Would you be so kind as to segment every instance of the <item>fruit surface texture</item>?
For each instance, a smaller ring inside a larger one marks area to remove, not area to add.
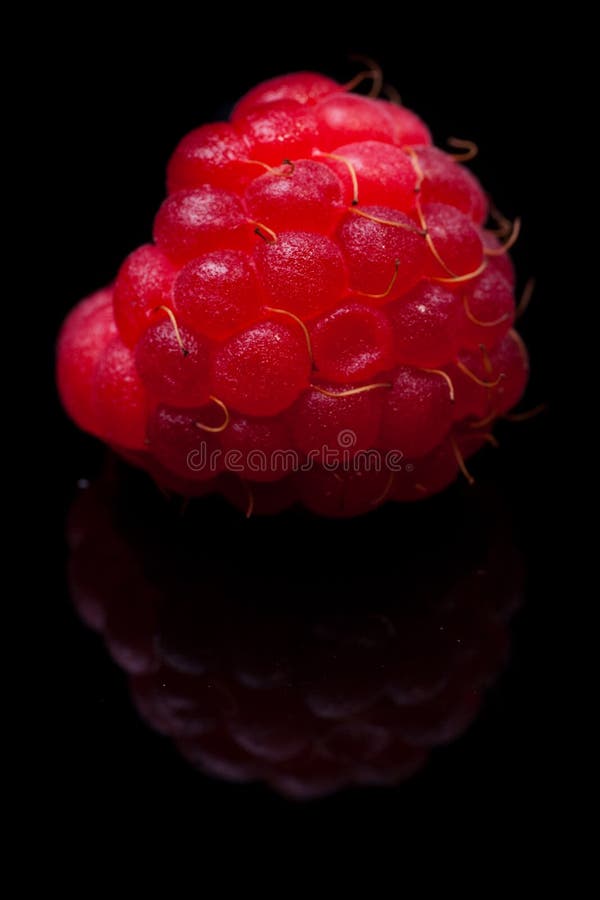
[[[167,164],[167,196],[154,217],[153,241],[134,250],[123,262],[112,285],[81,301],[67,317],[58,340],[57,379],[63,405],[74,422],[147,471],[162,488],[187,496],[219,492],[247,512],[273,513],[297,502],[319,515],[347,517],[368,512],[385,502],[422,500],[450,485],[461,472],[470,480],[467,459],[492,438],[493,425],[519,402],[528,380],[528,353],[515,329],[514,273],[508,252],[519,230],[505,221],[489,225],[489,201],[477,179],[462,163],[471,151],[467,144],[448,152],[434,146],[427,126],[410,110],[384,99],[366,96],[317,73],[297,73],[263,82],[240,99],[227,122],[201,125],[183,138]]]

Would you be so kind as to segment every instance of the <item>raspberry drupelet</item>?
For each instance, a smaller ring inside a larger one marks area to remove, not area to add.
[[[495,421],[519,402],[528,378],[527,352],[515,330],[514,274],[507,252],[519,229],[500,240],[493,229],[485,230],[489,204],[479,182],[460,162],[467,154],[445,152],[433,146],[428,128],[414,113],[389,101],[350,93],[346,87],[316,73],[295,73],[259,84],[238,102],[228,122],[200,126],[182,139],[167,167],[168,195],[155,217],[153,243],[138,248],[123,262],[114,284],[80,303],[68,316],[58,341],[58,386],[65,408],[77,424],[147,470],[161,486],[188,495],[219,491],[249,511],[272,512],[298,501],[320,515],[345,516],[368,512],[387,500],[421,500],[449,485],[466,468],[465,459],[489,439]],[[190,453],[205,466],[190,464]]]

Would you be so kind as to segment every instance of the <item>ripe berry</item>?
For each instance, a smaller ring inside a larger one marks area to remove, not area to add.
[[[318,123],[321,149],[328,151],[356,141],[373,141],[392,142],[394,138],[394,124],[385,106],[376,100],[362,96],[338,92],[327,97],[318,104],[315,110],[315,116]]]
[[[479,224],[485,221],[487,214],[487,202],[485,194],[478,181],[467,169],[459,164],[448,154],[433,146],[417,146],[415,150],[416,157],[424,176],[421,186],[421,196],[424,203],[432,201],[439,202],[455,207]]]
[[[426,244],[419,232],[418,225],[405,213],[395,209],[379,206],[359,207],[348,211],[341,221],[336,236],[348,268],[351,289],[375,300],[391,300],[405,293],[422,279],[425,265],[434,265],[435,261],[431,262]]]
[[[351,393],[352,385],[341,385],[319,381],[316,386],[304,392],[289,412],[289,423],[294,448],[304,454],[314,454],[319,462],[329,462],[341,459],[344,453],[353,455],[362,450],[367,450],[375,445],[380,426],[384,392],[376,390]]]
[[[319,318],[311,331],[314,364],[320,377],[342,383],[346,382],[355,383],[368,380],[389,367],[392,361],[392,331],[388,317],[384,312],[363,303],[349,303]]]
[[[255,416],[272,416],[285,410],[308,384],[310,362],[304,335],[298,326],[282,321],[269,321],[263,322],[232,337],[215,351],[213,363],[212,380],[213,389],[223,402],[238,412]]]
[[[114,320],[123,340],[129,346],[133,346],[151,323],[151,314],[160,306],[170,305],[173,285],[177,270],[167,257],[154,245],[143,245],[128,256],[119,270],[114,289]]]
[[[249,184],[244,195],[249,214],[275,231],[316,231],[326,234],[330,234],[343,211],[341,181],[327,165],[314,160],[300,160],[294,163],[285,163],[273,171],[260,175]]]
[[[196,331],[217,341],[221,341],[256,320],[262,303],[252,261],[245,252],[231,250],[220,250],[194,258],[180,270],[173,287],[173,304],[178,317]]]
[[[422,281],[413,289],[397,300],[387,305],[386,310],[393,329],[393,362],[401,364],[433,368],[442,365],[455,356],[459,348],[459,330],[462,320],[459,297],[450,288],[440,284],[427,281]]]
[[[483,344],[489,348],[496,344],[508,331],[514,320],[515,313],[513,289],[500,270],[488,266],[484,272],[475,279],[465,284],[457,293],[462,296],[462,305],[460,329],[461,345],[466,348],[476,348]]]
[[[291,460],[284,450],[291,445],[285,422],[279,417],[252,418],[233,414],[229,425],[220,436],[220,444],[224,453],[229,455],[224,462],[229,470],[253,481],[277,481],[291,470]],[[269,459],[269,465],[265,465],[265,459]]]
[[[137,372],[133,353],[117,334],[107,345],[101,354],[95,367],[90,408],[98,432],[110,444],[134,450],[145,449],[146,416],[144,387]]]
[[[412,111],[395,103],[380,100],[379,102],[386,111],[392,122],[393,132],[393,142],[398,146],[405,146],[418,147],[422,145],[428,145],[432,143],[431,135],[425,123]]]
[[[402,210],[412,210],[415,199],[415,189],[417,177],[409,156],[400,148],[380,141],[364,140],[358,143],[349,143],[336,149],[334,159],[326,158],[327,163],[336,171],[345,188],[345,197],[347,205],[352,201],[353,195],[352,172],[359,184],[358,196],[361,204],[366,206],[383,205]]]
[[[483,262],[483,247],[481,239],[476,228],[466,215],[448,204],[430,203],[423,206],[423,216],[435,253],[429,254],[426,265],[426,272],[429,277],[446,277],[461,276],[476,271]]]
[[[342,92],[342,87],[334,81],[319,74],[310,72],[299,72],[288,75],[275,77],[260,84],[252,89],[237,102],[232,114],[232,121],[236,123],[254,109],[284,101],[295,103],[301,106],[312,106],[323,97],[333,93],[338,93]]]
[[[488,255],[488,268],[493,271],[495,270],[500,272],[513,290],[515,286],[516,277],[513,263],[508,253],[502,251],[502,244],[496,235],[491,231],[484,229],[481,233],[481,237],[485,250],[496,255]]]
[[[268,305],[283,308],[302,318],[309,318],[338,304],[343,296],[346,285],[346,274],[342,254],[334,241],[324,236],[312,233],[291,231],[280,233],[275,241],[263,241],[254,254],[258,278]]]
[[[71,418],[83,429],[99,435],[99,430],[91,409],[91,396],[95,379],[95,371],[98,360],[107,345],[117,334],[112,311],[112,288],[105,288],[80,302],[69,314],[63,325],[59,339],[57,351],[57,382],[62,401]]]
[[[149,395],[153,400],[185,407],[189,406],[196,407],[208,401],[209,393],[210,354],[211,346],[207,340],[185,328],[179,328],[167,320],[150,326],[137,344],[135,352],[135,360],[138,373]]]
[[[408,367],[399,367],[395,372],[391,387],[386,393],[383,409],[380,436],[381,445],[387,449],[397,449],[410,459],[422,457],[436,447],[446,436],[450,430],[453,419],[453,401],[447,381],[441,374]]]
[[[447,438],[431,451],[414,462],[403,466],[400,472],[395,473],[390,489],[390,495],[392,499],[404,502],[414,502],[441,491],[453,483],[459,474],[459,467],[456,454],[451,440]]]
[[[511,330],[490,353],[492,372],[504,376],[495,389],[495,413],[500,414],[506,413],[519,402],[525,390],[529,372],[529,361],[527,352],[522,340],[516,332]]]
[[[298,110],[297,104],[284,101],[280,101],[250,112],[244,119],[238,119],[236,123],[237,130],[246,138],[249,149],[250,158],[273,166],[281,163],[287,158],[300,159],[309,157],[318,139],[317,126],[314,118],[309,111]]]
[[[324,468],[316,467],[309,471],[301,474],[299,492],[301,502],[309,509],[318,515],[334,518],[345,518],[363,514],[374,509],[378,504],[379,498],[385,497],[390,475],[386,471],[373,469],[366,464],[354,465],[341,473]]]
[[[148,418],[147,433],[150,451],[156,460],[169,471],[180,478],[205,481],[218,474],[220,457],[215,454],[215,465],[211,467],[209,460],[211,453],[220,449],[217,434],[198,428],[199,424],[218,429],[215,410],[210,406],[193,409],[181,409],[164,405],[158,405]]]
[[[229,121],[199,126],[181,140],[167,167],[168,194],[154,218],[154,242],[136,249],[117,273],[112,302],[108,292],[85,301],[67,318],[59,340],[57,378],[66,409],[79,425],[113,445],[163,486],[190,496],[215,489],[248,511],[275,512],[298,499],[314,511],[337,516],[368,512],[388,499],[419,500],[447,486],[464,466],[464,459],[489,438],[495,421],[519,401],[527,380],[527,354],[515,331],[514,271],[507,251],[518,234],[492,207],[493,226],[483,228],[489,206],[481,185],[456,156],[433,147],[429,130],[415,114],[391,101],[351,93],[349,88],[317,73],[301,72],[259,84],[237,103]],[[193,467],[198,444],[227,456],[211,472]],[[388,451],[406,462],[404,470],[389,469]]]
[[[230,248],[248,248],[250,244],[246,216],[240,199],[235,193],[207,185],[191,190],[179,191],[165,200],[159,210],[154,223],[154,238],[158,247],[173,261],[182,263],[211,250]]]
[[[185,136],[177,147],[169,162],[167,172],[167,184],[169,193],[196,188],[207,183],[229,190],[239,190],[255,176],[255,168],[249,156],[248,142],[233,126],[227,123],[201,126]]]

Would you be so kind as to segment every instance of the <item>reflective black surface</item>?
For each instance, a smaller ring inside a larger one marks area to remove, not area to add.
[[[107,815],[138,831],[159,820],[174,829],[209,827],[217,834],[252,833],[260,821],[309,831],[324,840],[354,824],[393,822],[397,833],[418,826],[453,830],[458,814],[486,824],[502,815],[525,818],[539,828],[550,819],[562,778],[559,758],[564,670],[556,527],[568,465],[556,422],[561,372],[555,367],[560,299],[553,256],[554,204],[541,158],[554,105],[556,69],[521,23],[514,29],[507,12],[495,28],[472,38],[454,21],[434,18],[424,42],[397,41],[398,29],[411,35],[424,24],[389,20],[318,37],[312,24],[297,22],[296,41],[273,42],[258,34],[239,50],[150,17],[134,35],[113,19],[103,22],[104,47],[92,53],[84,40],[66,40],[56,19],[51,53],[36,58],[44,72],[34,105],[37,134],[51,135],[31,166],[45,171],[45,203],[53,217],[38,248],[43,450],[34,441],[30,471],[42,472],[43,500],[35,503],[36,548],[24,569],[35,661],[33,772],[44,823],[58,807],[87,828]],[[211,118],[257,80],[288,69],[319,68],[342,80],[355,70],[345,62],[349,48],[376,56],[407,102],[431,124],[438,143],[451,134],[476,140],[482,152],[473,167],[507,215],[523,215],[524,231],[514,254],[522,287],[529,274],[537,275],[537,295],[521,329],[532,355],[532,382],[523,408],[548,399],[551,413],[527,424],[499,428],[500,451],[486,450],[474,465],[477,489],[459,483],[449,494],[419,507],[385,509],[355,523],[318,522],[295,512],[279,523],[244,520],[213,502],[190,507],[182,517],[143,480],[106,461],[104,450],[65,421],[52,384],[53,341],[62,316],[80,297],[111,279],[124,254],[149,237],[151,220],[163,194],[163,171],[170,151],[184,131]],[[289,723],[270,745],[280,697],[289,688],[301,702],[300,772],[285,758],[299,731]],[[236,759],[223,764],[231,745],[202,749],[213,729],[236,734]],[[218,678],[218,699],[201,708],[196,692]],[[309,773],[308,745],[326,769]],[[289,802],[287,794],[325,795],[307,803]],[[169,679],[156,673],[157,659],[169,664]],[[250,583],[261,602],[249,603],[246,584]],[[102,632],[101,637],[81,622],[81,615]],[[506,53],[527,65],[509,66]]]
[[[79,614],[87,625],[101,633],[112,658],[127,674],[134,707],[151,728],[172,740],[181,754],[204,773],[233,782],[263,781],[284,796],[302,799],[322,797],[347,787],[399,784],[422,769],[432,749],[457,739],[471,723],[509,655],[509,621],[523,599],[523,566],[512,541],[510,520],[497,491],[483,490],[445,497],[436,503],[337,527],[300,513],[246,522],[216,499],[181,508],[181,501],[168,504],[155,488],[109,458],[103,478],[81,490],[69,514],[69,591]]]

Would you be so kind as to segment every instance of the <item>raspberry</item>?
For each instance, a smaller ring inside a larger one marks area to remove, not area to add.
[[[367,450],[375,445],[380,426],[383,398],[381,391],[353,393],[351,385],[343,385],[320,382],[315,388],[304,391],[289,413],[290,427],[294,448],[307,455],[319,447],[317,460],[326,462],[326,454],[333,459],[341,459],[344,451],[354,454],[362,450]],[[351,446],[343,446],[346,442],[339,437],[344,434],[351,436]],[[350,392],[344,396],[345,390]]]
[[[355,382],[370,379],[391,365],[392,335],[389,318],[382,311],[361,303],[349,303],[320,318],[313,327],[311,333],[314,365],[320,376],[338,382]]]
[[[266,321],[239,333],[220,346],[214,354],[212,380],[216,392],[237,411],[251,415],[270,416],[285,410],[308,384],[310,369],[310,360],[303,334],[297,326],[286,322]]]
[[[260,84],[248,92],[235,106],[232,116],[232,121],[236,122],[256,109],[283,101],[287,101],[302,106],[312,106],[322,98],[330,94],[339,94],[340,86],[334,81],[319,74],[310,72],[300,72],[288,75],[276,77]]]
[[[168,514],[150,487],[112,465],[109,474],[79,494],[69,515],[69,581],[73,602],[87,625],[101,633],[110,654],[127,674],[133,703],[149,727],[174,743],[183,757],[204,774],[229,781],[261,781],[286,797],[316,798],[348,786],[399,784],[423,768],[432,750],[461,736],[478,713],[485,691],[501,671],[509,649],[508,621],[518,605],[523,575],[499,496],[471,494],[458,520],[454,503],[439,502],[434,516],[413,517],[400,542],[388,522],[354,522],[351,553],[343,567],[338,564],[350,538],[346,530],[319,532],[319,522],[306,533],[302,567],[298,567],[298,541],[291,541],[283,522],[273,521],[238,531],[217,517],[200,542],[193,509],[184,517]],[[232,424],[242,438],[250,424],[236,417]],[[256,562],[267,550],[269,554],[269,575]],[[274,419],[258,428],[279,427]]]
[[[231,419],[229,426],[222,434],[220,444],[224,452],[232,455],[228,457],[229,467],[237,472],[243,477],[259,482],[264,481],[278,481],[289,471],[290,461],[281,450],[291,444],[286,424],[281,417],[270,418],[264,417],[259,419],[246,416],[234,415]],[[261,462],[265,457],[271,459],[271,465],[265,468]]]
[[[184,137],[176,149],[168,164],[167,175],[167,185],[170,194],[208,182],[216,187],[233,190],[239,190],[255,176],[254,167],[249,159],[249,149],[247,140],[236,131],[234,127],[225,122],[213,125],[204,125],[194,130]]]
[[[371,300],[389,301],[404,294],[422,280],[424,267],[429,260],[426,246],[419,233],[417,225],[407,214],[392,208],[373,206],[369,207],[356,207],[346,213],[339,225],[337,239],[348,266],[350,285],[353,291]]]
[[[312,160],[301,160],[261,175],[249,184],[245,192],[245,201],[250,215],[276,231],[315,231],[329,234],[334,228],[344,209],[342,202],[342,183],[329,167],[320,162]]]
[[[196,410],[185,410],[164,405],[158,405],[151,414],[148,421],[147,431],[153,455],[161,466],[181,479],[192,478],[207,480],[212,474],[205,466],[198,468],[194,465],[194,457],[190,455],[198,452],[198,433],[197,422],[208,423],[208,427],[216,427],[210,421],[211,408],[200,408]],[[213,432],[206,432],[202,438],[208,446],[208,452],[218,448],[218,442]]]
[[[429,277],[448,277],[463,276],[478,270],[483,261],[483,244],[475,226],[466,215],[448,204],[431,203],[423,206],[423,217],[427,224],[430,242],[436,250],[427,259],[425,271]]]
[[[112,308],[113,294],[112,288],[106,288],[83,300],[71,312],[63,324],[57,348],[57,382],[62,401],[69,414],[80,427],[95,434],[101,435],[99,424],[92,408],[92,394],[95,384],[95,371],[99,360],[107,345],[117,334]]]
[[[154,225],[154,236],[157,246],[173,260],[182,263],[194,258],[208,251],[227,248],[249,248],[250,239],[246,229],[247,219],[240,198],[232,192],[204,185],[192,190],[182,190],[170,196],[162,205],[157,214]]]
[[[483,343],[492,346],[502,339],[508,326],[512,325],[515,315],[513,292],[512,287],[500,270],[488,267],[482,274],[465,286],[463,292],[463,307],[460,328],[460,341],[463,347],[473,349],[477,348]]]
[[[161,306],[169,307],[172,301],[172,288],[177,269],[172,263],[156,246],[144,245],[131,254],[122,265],[117,277],[114,290],[114,319],[123,341],[129,346],[133,347],[149,326],[153,312]]]
[[[271,103],[249,113],[246,118],[237,120],[236,125],[247,141],[251,158],[267,165],[278,165],[282,160],[282,154],[293,159],[308,158],[318,141],[317,123],[310,112],[298,110],[297,104],[284,101]]]
[[[277,240],[264,242],[255,252],[254,256],[258,275],[266,301],[272,306],[280,306],[300,317],[313,317],[326,309],[339,304],[345,292],[346,284],[344,261],[340,250],[333,240],[318,234],[292,231],[280,233]]]
[[[108,443],[132,450],[145,449],[146,418],[145,399],[145,390],[137,371],[133,353],[117,335],[110,341],[101,354],[95,367],[90,409],[97,423],[98,431]]]
[[[455,207],[479,224],[483,223],[487,216],[487,201],[485,195],[477,181],[466,168],[456,164],[452,156],[433,146],[417,146],[414,151],[424,177],[421,186],[421,194],[423,202],[437,201]]]
[[[216,341],[222,341],[258,318],[261,305],[253,262],[246,253],[230,250],[221,250],[198,257],[186,264],[180,271],[173,287],[173,304],[177,316],[190,327]]]
[[[322,149],[329,150],[351,142],[373,140],[393,143],[399,145],[417,145],[429,143],[431,139],[426,126],[411,112],[397,107],[390,103],[361,96],[338,92],[327,97],[318,104],[315,110],[315,114],[319,128]]]
[[[381,426],[380,439],[385,448],[406,447],[405,452],[409,458],[418,458],[424,456],[439,444],[450,431],[453,414],[453,403],[448,384],[441,374],[407,367],[397,367],[391,387],[386,393]]]
[[[387,313],[393,329],[394,351],[394,362],[424,367],[437,367],[455,356],[459,348],[459,330],[463,320],[458,296],[445,286],[424,280],[411,291],[387,306]],[[478,346],[481,341],[481,336],[478,332]],[[465,328],[470,324],[467,320]]]
[[[274,511],[298,500],[317,513],[339,516],[365,513],[387,500],[420,500],[446,487],[461,470],[469,478],[464,459],[491,438],[494,423],[519,401],[527,381],[527,354],[515,330],[515,276],[508,252],[519,232],[491,207],[496,228],[484,228],[489,204],[478,180],[460,163],[474,154],[470,142],[449,141],[465,153],[447,153],[433,145],[428,129],[415,113],[389,101],[349,92],[362,76],[345,86],[317,73],[301,72],[259,84],[237,103],[229,122],[201,125],[181,140],[167,167],[168,194],[154,218],[154,242],[134,250],[118,271],[112,301],[107,291],[83,302],[66,320],[58,345],[58,386],[66,409],[79,426],[106,441],[151,474],[162,487],[192,496],[215,489],[249,512]],[[191,461],[209,458],[204,471]]]
[[[352,183],[355,177],[360,185],[359,195],[361,204],[366,206],[383,204],[399,210],[411,211],[414,206],[417,178],[414,167],[409,156],[400,148],[381,141],[365,140],[358,143],[352,143],[339,147],[335,152],[335,159],[328,158],[328,164],[334,167],[346,187],[346,200],[348,204],[352,199],[353,187]]]
[[[184,328],[174,328],[171,322],[167,320],[149,327],[138,343],[135,352],[136,367],[150,398],[155,401],[195,407],[209,400],[209,389],[210,344],[207,339]]]

